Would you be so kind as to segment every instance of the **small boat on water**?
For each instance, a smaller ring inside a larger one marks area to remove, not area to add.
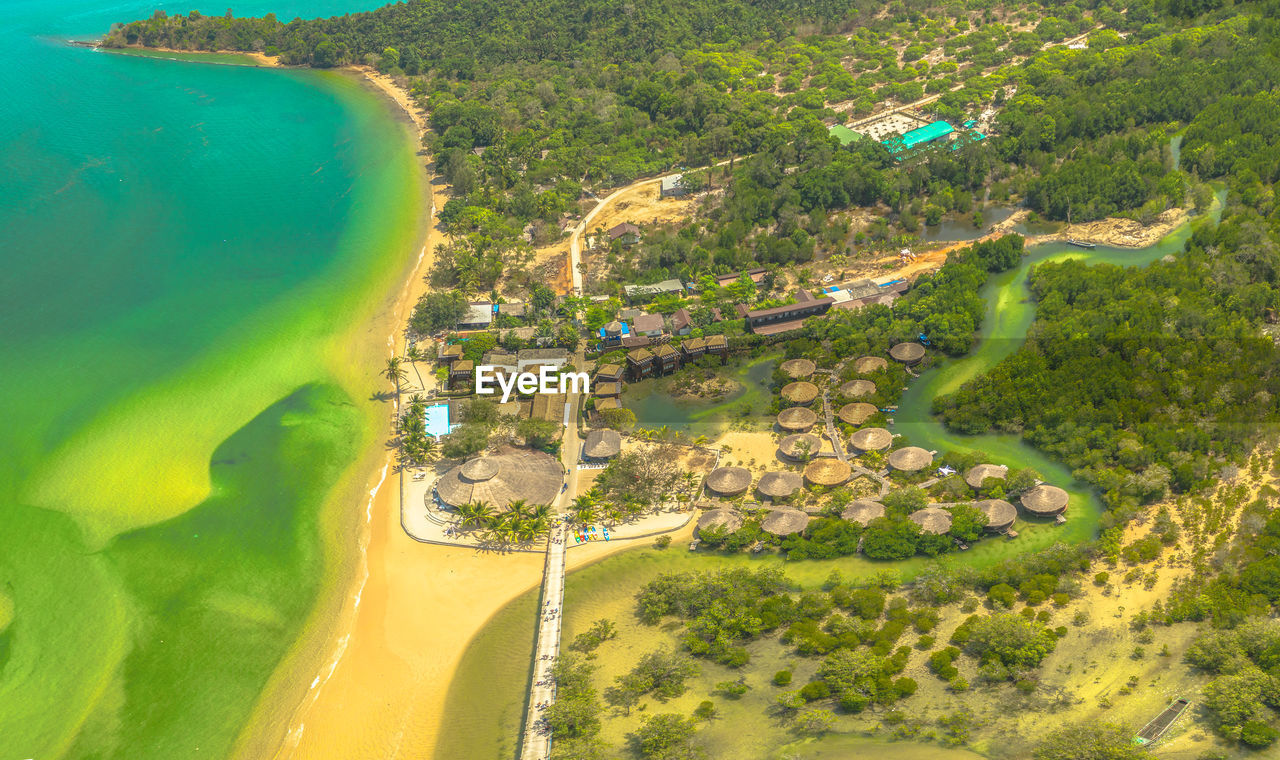
[[[1067,239],[1067,244],[1084,249],[1092,249],[1096,248],[1096,244],[1094,243],[1072,239]]]

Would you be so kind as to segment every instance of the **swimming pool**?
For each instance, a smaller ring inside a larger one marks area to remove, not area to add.
[[[448,404],[437,404],[426,407],[424,414],[425,430],[426,434],[439,438],[452,430],[449,422],[449,409]]]

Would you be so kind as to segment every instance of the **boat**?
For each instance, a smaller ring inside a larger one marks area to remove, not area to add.
[[[1092,249],[1096,248],[1096,244],[1094,243],[1072,239],[1068,239],[1067,243],[1073,246],[1086,249]]]

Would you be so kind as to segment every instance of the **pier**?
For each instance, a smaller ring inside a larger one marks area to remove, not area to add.
[[[539,612],[539,622],[528,691],[527,710],[520,756],[521,760],[545,760],[550,757],[552,737],[542,715],[543,710],[555,700],[556,690],[551,671],[559,652],[560,645],[565,572],[565,557],[567,533],[565,526],[559,522],[549,536]]]

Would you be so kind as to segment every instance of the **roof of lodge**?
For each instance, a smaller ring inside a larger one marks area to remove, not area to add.
[[[855,402],[843,406],[838,410],[837,414],[841,420],[851,425],[861,425],[873,416],[879,411],[878,408],[871,404],[863,402]]]
[[[894,345],[890,350],[891,357],[900,362],[908,364],[914,363],[920,361],[924,356],[926,351],[923,345],[913,342],[905,342]]]
[[[973,506],[985,514],[988,520],[987,530],[997,531],[1005,529],[1012,525],[1017,515],[1016,508],[1008,501],[1001,499],[989,499],[975,502]]]
[[[742,527],[743,519],[738,513],[731,509],[725,508],[720,508],[704,512],[697,521],[697,527],[698,531],[714,528],[724,528],[726,532],[731,533],[735,532]]]
[[[793,379],[799,380],[810,376],[816,371],[816,364],[811,360],[803,358],[798,358],[782,362],[779,367],[784,373]]]
[[[815,299],[810,297],[806,300],[802,300],[796,303],[756,310],[748,310],[745,316],[751,319],[777,315],[782,315],[801,310],[834,303],[833,299],[826,297]]]
[[[621,408],[621,404],[619,399],[615,397],[604,397],[595,399],[595,409],[600,412],[608,410]]]
[[[852,473],[851,467],[848,463],[832,457],[817,458],[809,463],[804,472],[804,478],[815,485],[826,486],[836,486],[848,481]]]
[[[1034,514],[1041,515],[1050,515],[1060,512],[1066,508],[1069,498],[1068,492],[1061,488],[1046,484],[1040,484],[1028,490],[1021,495],[1020,500],[1023,507]]]
[[[475,502],[485,502],[499,510],[506,510],[512,501],[523,500],[532,505],[550,504],[559,493],[563,479],[563,469],[555,458],[541,451],[522,450],[478,457],[450,469],[436,482],[436,491],[444,502],[455,507]]]
[[[888,456],[888,464],[895,469],[904,472],[915,472],[929,466],[932,462],[932,453],[922,448],[914,446],[907,446],[893,451]]]
[[[942,534],[950,530],[952,522],[952,514],[944,509],[936,507],[927,507],[910,514],[908,519],[920,526],[923,532],[933,534]]]
[[[788,384],[781,389],[781,396],[789,402],[799,404],[808,404],[817,398],[820,392],[816,385],[807,381],[796,381]]]
[[[839,391],[842,396],[849,398],[857,398],[874,394],[877,390],[876,385],[871,381],[860,379],[855,379],[841,385]]]
[[[784,437],[779,444],[779,451],[788,458],[796,459],[801,456],[801,443],[808,443],[807,455],[815,455],[821,450],[822,440],[816,435],[809,433],[798,433]]]
[[[722,466],[711,471],[706,478],[706,485],[708,489],[726,496],[732,496],[745,492],[752,482],[752,476],[749,470],[741,467]]]
[[[863,451],[875,451],[884,449],[892,443],[892,433],[885,428],[874,427],[858,430],[851,435],[850,442],[856,448]]]
[[[885,508],[882,503],[868,499],[855,499],[848,504],[841,514],[841,518],[847,521],[859,523],[864,526],[868,525],[871,521],[885,515]]]
[[[656,345],[653,349],[654,355],[662,359],[673,357],[678,355],[678,351],[669,344],[664,343]]]
[[[627,360],[637,363],[641,363],[652,359],[653,355],[647,348],[637,348],[627,353]]]
[[[633,331],[638,332],[660,331],[664,329],[664,321],[662,315],[658,314],[643,314],[636,317],[632,324]]]
[[[788,508],[770,510],[763,520],[761,526],[762,530],[776,536],[783,536],[801,532],[807,527],[810,517],[804,511]]]
[[[858,373],[865,374],[878,370],[886,368],[889,364],[883,357],[873,356],[863,356],[854,361],[854,368]]]
[[[1005,479],[1008,472],[1008,467],[1004,465],[984,464],[980,464],[971,468],[965,473],[964,478],[967,484],[973,488],[977,489],[982,487],[983,481],[989,478]]]
[[[803,477],[798,473],[786,471],[771,471],[763,474],[757,484],[757,489],[760,494],[772,498],[787,498],[803,487]]]
[[[817,416],[815,412],[807,407],[798,406],[785,409],[777,416],[777,423],[783,430],[803,431],[812,427],[817,421]]]
[[[633,224],[628,222],[623,222],[611,228],[606,232],[611,239],[616,239],[627,234],[633,234],[638,235],[640,232],[640,228]]]
[[[609,364],[600,365],[596,370],[597,377],[615,377],[620,375],[622,371],[622,367],[620,365],[611,363]]]
[[[609,429],[589,430],[584,443],[583,453],[587,456],[593,458],[605,458],[617,455],[621,448],[621,436],[617,431]]]

